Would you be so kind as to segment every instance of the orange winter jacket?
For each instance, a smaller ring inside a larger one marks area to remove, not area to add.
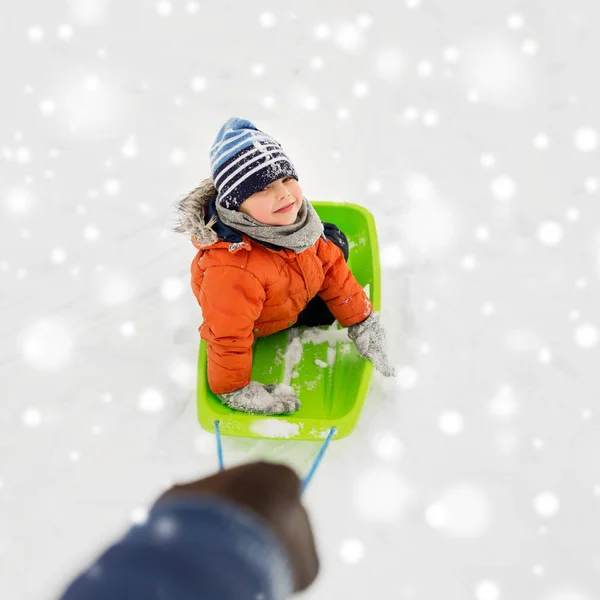
[[[273,250],[244,235],[241,243],[219,241],[209,246],[200,248],[192,263],[192,288],[201,307],[204,321],[200,328],[201,337],[207,342],[208,378],[210,389],[216,394],[227,393],[248,385],[251,380],[252,345],[255,338],[272,334],[294,325],[300,313],[317,293],[341,325],[345,327],[364,321],[373,312],[370,300],[349,269],[339,248],[332,242],[320,237],[313,246],[298,254],[289,249]]]

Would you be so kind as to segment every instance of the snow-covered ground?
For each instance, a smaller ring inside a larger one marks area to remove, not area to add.
[[[594,0],[563,2],[453,0],[252,2],[43,0],[0,8],[2,117],[0,121],[0,597],[23,600],[50,599],[107,544],[145,514],[146,507],[168,484],[210,473],[216,468],[215,438],[199,429],[195,415],[194,382],[200,314],[187,280],[194,247],[170,229],[175,223],[174,202],[208,175],[208,150],[221,124],[232,115],[247,118],[278,139],[295,162],[306,197],[359,203],[373,211],[378,225],[383,271],[383,317],[399,376],[394,382],[376,375],[359,427],[351,437],[333,443],[306,496],[322,557],[322,574],[305,598],[359,600],[371,597],[407,600],[591,600],[600,598],[600,400],[598,328],[600,324],[599,87],[597,74],[599,6]],[[224,449],[228,465],[261,457],[285,461],[304,473],[318,450],[315,443],[227,439]]]

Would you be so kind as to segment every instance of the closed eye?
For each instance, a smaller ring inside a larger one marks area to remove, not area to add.
[[[295,178],[291,176],[287,176],[283,181],[285,183],[291,180],[294,180]],[[270,186],[267,186],[261,190],[259,191],[263,192],[268,190]]]

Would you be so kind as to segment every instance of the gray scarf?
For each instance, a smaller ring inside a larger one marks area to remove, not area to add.
[[[323,225],[314,208],[304,196],[302,203],[295,222],[289,225],[276,226],[264,224],[245,214],[238,211],[225,208],[217,201],[216,206],[217,213],[224,224],[259,241],[290,249],[296,253],[300,253],[313,245],[323,233]]]

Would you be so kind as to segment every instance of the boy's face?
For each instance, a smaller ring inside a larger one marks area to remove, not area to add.
[[[260,222],[269,225],[289,225],[294,223],[302,203],[302,190],[297,180],[289,175],[275,181],[262,190],[253,194],[240,205],[238,211],[248,215]]]

